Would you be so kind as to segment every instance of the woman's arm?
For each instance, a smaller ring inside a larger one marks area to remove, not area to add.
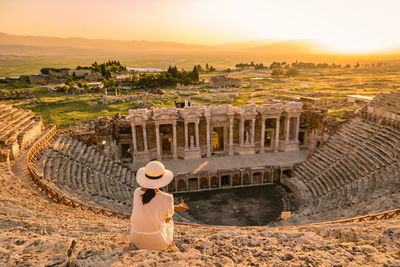
[[[187,210],[189,209],[187,205],[183,203],[181,203],[177,205],[174,205],[174,210],[177,211],[183,210]],[[165,220],[167,224],[171,219],[171,217],[168,217]]]
[[[179,204],[174,206],[174,210],[177,211],[183,210],[187,210],[189,209],[187,205],[183,203],[181,203]]]

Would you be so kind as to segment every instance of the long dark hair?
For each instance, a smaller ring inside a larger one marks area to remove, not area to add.
[[[142,198],[142,201],[143,205],[149,202],[153,199],[156,194],[156,193],[155,189],[146,189],[145,193],[142,196],[141,194]]]

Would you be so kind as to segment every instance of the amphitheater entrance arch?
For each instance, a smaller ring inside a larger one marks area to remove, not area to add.
[[[276,128],[278,121],[278,119],[276,118],[269,118],[265,120],[265,125],[264,142],[264,146],[266,150],[271,150],[274,148],[276,133]]]
[[[175,182],[176,181],[172,181],[169,185],[168,183],[168,192],[172,192],[176,191]]]
[[[165,157],[171,157],[172,155],[172,136],[173,138],[172,131],[172,125],[170,124],[163,124],[159,126],[160,131],[161,143],[161,148],[162,156]]]
[[[224,150],[224,127],[215,127],[213,128],[212,137],[212,144],[213,152],[225,151]]]
[[[132,154],[131,145],[129,144],[121,144],[121,154],[122,158],[132,158]]]
[[[282,175],[284,176],[291,177],[292,175],[291,174],[291,170],[289,169],[285,169],[287,170],[282,170]]]
[[[198,178],[189,178],[188,181],[189,186],[189,190],[196,190],[200,189],[198,187]]]
[[[169,137],[163,137],[162,140],[162,155],[165,157],[167,157],[172,155],[172,149],[171,138]]]
[[[187,191],[187,185],[185,179],[181,179],[178,181],[177,190],[178,191]]]
[[[200,179],[200,189],[208,189],[209,187],[209,182],[208,178],[203,177],[203,178]]]
[[[263,183],[266,184],[273,184],[273,175],[271,171],[266,171],[264,172]]]
[[[274,130],[270,129],[269,129],[265,131],[265,134],[264,147],[268,149],[272,147],[273,140],[274,136]]]
[[[256,172],[254,173],[253,174],[253,184],[261,184],[262,182],[262,173],[260,172]]]
[[[230,175],[222,175],[221,178],[221,187],[225,187],[230,186]]]
[[[305,133],[304,131],[299,131],[299,135],[298,137],[299,141],[299,145],[304,145]]]
[[[249,185],[251,184],[251,180],[250,175],[246,173],[246,174],[243,175],[243,185]]]
[[[213,176],[212,178],[211,176],[211,188],[218,188],[219,186],[219,181],[217,176]]]
[[[241,185],[241,179],[239,174],[235,174],[234,176],[233,174],[232,182],[232,186],[237,186]]]

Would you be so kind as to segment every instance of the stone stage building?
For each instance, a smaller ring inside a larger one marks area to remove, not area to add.
[[[131,140],[120,138],[122,157],[130,151],[134,160],[171,159],[198,159],[203,157],[220,156],[228,156],[272,152],[286,152],[299,150],[299,132],[300,116],[302,109],[302,103],[296,102],[289,102],[285,104],[266,104],[257,106],[253,104],[235,107],[231,105],[209,106],[186,106],[180,109],[175,107],[151,109],[133,109],[129,111],[129,115],[125,120],[129,122],[131,130]]]
[[[128,116],[102,117],[95,122],[95,133],[89,143],[100,145],[109,157],[122,162],[123,166],[129,167],[133,172],[142,167],[150,160],[160,160],[175,173],[175,180],[168,189],[169,192],[206,190],[236,186],[245,186],[279,182],[283,174],[291,171],[293,165],[304,161],[310,151],[327,141],[336,130],[327,123],[330,118],[324,111],[310,107],[299,102],[289,102],[258,105],[251,104],[242,106],[222,105],[217,106],[185,105],[178,107],[143,109],[131,109]]]

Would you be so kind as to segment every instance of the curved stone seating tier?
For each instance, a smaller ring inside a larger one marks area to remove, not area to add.
[[[314,216],[314,219],[318,219],[317,214],[324,214],[328,217],[331,210],[341,209],[352,206],[361,202],[366,202],[370,198],[377,199],[387,194],[393,190],[397,190],[400,194],[399,186],[392,186],[399,183],[400,171],[400,131],[392,127],[364,120],[360,118],[356,118],[346,124],[324,145],[308,157],[308,159],[294,168],[292,177],[288,182],[300,192],[297,196],[302,204],[293,220],[306,216]]]
[[[400,91],[395,91],[393,92],[387,93],[383,93],[376,96],[369,104],[369,106],[374,107],[378,107],[378,108],[386,110],[395,114],[400,115]]]
[[[43,173],[45,179],[57,184],[61,189],[89,204],[121,212],[130,213],[132,206],[132,202],[133,192],[136,186],[134,173],[124,167],[118,162],[112,160],[102,153],[96,151],[95,147],[89,146],[75,139],[60,134],[48,149],[45,160]]]
[[[2,127],[2,131],[0,133],[0,140],[3,144],[7,143],[7,141],[11,140],[14,136],[19,134],[20,133],[19,129],[25,129],[26,124],[30,122],[29,121],[33,119],[34,115],[30,112],[21,111],[14,114],[18,114],[16,115],[11,115],[9,116],[13,118],[4,122],[6,124],[5,127]]]
[[[7,105],[0,105],[0,160],[4,158],[3,154],[7,154],[10,152],[11,159],[15,158],[21,149],[25,148],[31,144],[42,132],[43,125],[40,117],[35,116],[31,111],[26,111],[21,109],[13,108]]]

